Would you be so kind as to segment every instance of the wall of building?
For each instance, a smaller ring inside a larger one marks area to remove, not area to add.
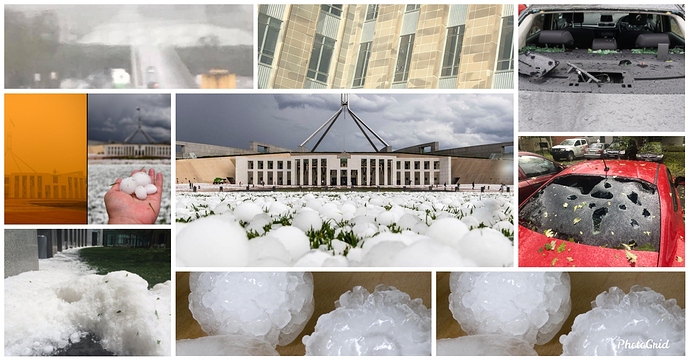
[[[171,154],[171,146],[166,144],[109,144],[104,146],[104,155],[111,157],[147,157],[170,158]]]
[[[502,143],[498,143],[455,148],[433,151],[433,155],[441,155],[465,157],[490,158],[514,159],[513,153],[505,153],[505,148],[514,146],[513,142],[506,142]]]
[[[260,88],[358,88],[379,89],[402,88],[475,88],[490,89],[496,84],[504,89],[505,81],[493,82],[501,33],[502,17],[507,13],[512,13],[512,5],[476,5],[422,4],[416,9],[408,11],[406,4],[378,4],[378,16],[374,19],[366,20],[368,4],[343,4],[341,16],[332,16],[323,12],[318,4],[287,5],[285,12],[264,9],[269,15],[282,22],[272,65],[262,64],[259,70]],[[330,63],[328,79],[324,81],[314,81],[306,77],[316,34],[327,34],[336,41]],[[460,53],[458,75],[440,76],[449,28],[464,25],[465,30]],[[396,80],[395,75],[398,64],[399,50],[402,36],[414,35],[407,79]],[[364,84],[353,84],[361,44],[371,43]],[[502,75],[501,80],[512,75],[512,71]]]
[[[38,249],[37,230],[13,229],[6,229],[4,236],[5,247],[4,252],[5,259],[4,276],[5,278],[29,271],[35,271],[39,270],[38,257]]]
[[[176,160],[176,177],[175,182],[179,184],[182,183],[212,183],[216,177],[235,177],[235,162],[234,157],[220,157],[216,158],[182,159]]]
[[[195,157],[224,156],[243,154],[250,154],[255,152],[249,149],[246,149],[215,145],[198,143],[181,141],[176,141],[176,148],[181,148],[181,152],[176,150],[176,159],[186,158],[190,158],[190,154],[194,154]]]
[[[359,153],[353,154],[313,153],[277,154],[236,157],[236,175],[238,183],[271,185],[350,186],[391,186],[414,185],[418,186],[450,183],[450,161],[448,157],[433,157],[418,155],[399,155],[391,153]],[[283,162],[283,169],[280,170],[277,162]]]
[[[513,184],[513,177],[514,173],[513,160],[482,159],[464,158],[456,158],[452,158],[451,173],[452,183],[469,184],[473,182],[477,183],[494,184]]]
[[[48,199],[71,200],[79,200],[86,199],[86,178],[83,172],[74,172],[72,173],[57,174],[41,173],[13,173],[5,175],[5,199]]]

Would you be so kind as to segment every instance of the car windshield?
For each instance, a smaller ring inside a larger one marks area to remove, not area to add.
[[[565,145],[567,146],[574,145],[575,141],[576,140],[569,139],[567,139],[563,141],[559,144],[561,145]]]
[[[603,144],[601,143],[594,143],[589,145],[589,149],[592,150],[603,148]]]
[[[625,150],[627,146],[627,143],[625,142],[614,142],[607,148],[610,150]]]
[[[658,251],[660,240],[660,202],[656,186],[642,180],[617,177],[609,177],[594,175],[569,175],[559,177],[537,192],[524,204],[519,213],[520,224],[527,228],[551,237],[594,246],[624,249],[623,243],[637,250]]]
[[[639,153],[656,154],[661,154],[663,153],[661,143],[659,142],[648,142],[642,146],[639,152]]]

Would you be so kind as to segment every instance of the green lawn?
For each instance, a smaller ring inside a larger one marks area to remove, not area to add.
[[[150,288],[156,284],[171,280],[171,253],[170,249],[126,248],[128,247],[90,247],[80,250],[80,257],[82,261],[88,264],[91,268],[96,269],[98,274],[105,274],[114,271],[125,270],[136,274],[147,280]]]
[[[685,175],[685,152],[672,152],[664,151],[664,159],[663,163],[668,167],[671,173],[674,177],[683,176]]]

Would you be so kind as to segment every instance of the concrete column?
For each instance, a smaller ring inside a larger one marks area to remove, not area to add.
[[[38,251],[37,230],[13,229],[15,230],[5,230],[4,238],[5,248],[4,252],[5,256],[5,261],[4,276],[5,278],[19,274],[28,271],[35,271],[39,270],[38,255]]]

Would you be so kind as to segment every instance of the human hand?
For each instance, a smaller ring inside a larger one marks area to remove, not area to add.
[[[104,200],[109,218],[108,224],[153,224],[157,220],[160,209],[163,186],[163,175],[151,168],[148,173],[152,182],[157,188],[156,193],[150,194],[143,200],[138,199],[136,196],[120,191],[120,184],[122,179],[118,178],[111,188],[105,195]],[[131,176],[141,170],[136,170],[131,173]]]

